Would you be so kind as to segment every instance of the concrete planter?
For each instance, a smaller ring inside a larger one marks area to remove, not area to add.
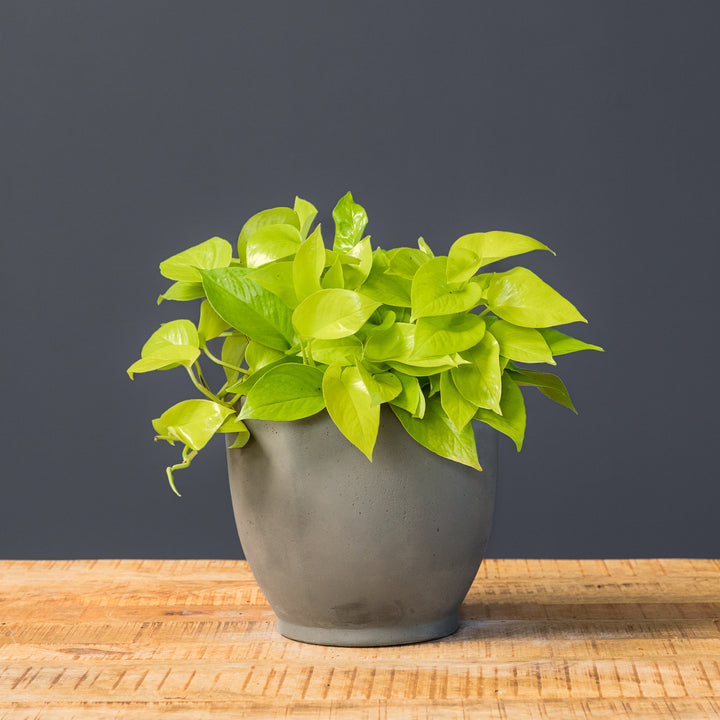
[[[412,643],[448,635],[458,629],[458,610],[480,566],[491,528],[497,471],[497,433],[483,424],[476,431],[482,473],[442,458],[423,448],[408,435],[389,409],[383,406],[379,433],[372,464],[340,434],[325,411],[307,420],[288,422],[248,421],[253,436],[245,448],[228,450],[228,465],[233,506],[240,540],[252,571],[277,616],[278,632],[292,639],[319,644],[346,646],[370,646]]]

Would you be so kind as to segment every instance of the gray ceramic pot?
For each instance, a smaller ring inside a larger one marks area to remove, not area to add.
[[[252,437],[245,448],[227,450],[232,500],[240,541],[255,578],[277,616],[277,629],[288,638],[318,644],[348,646],[392,645],[416,642],[449,635],[458,628],[458,610],[480,566],[492,522],[497,471],[497,432],[482,424],[476,431],[482,473],[432,454],[409,436],[389,409],[384,406],[372,464],[341,435],[325,411],[305,420],[289,422],[249,421]]]

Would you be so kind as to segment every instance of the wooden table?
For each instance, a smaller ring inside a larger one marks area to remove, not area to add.
[[[632,560],[594,561],[512,560],[485,561],[463,607],[461,631],[443,640],[409,646],[370,649],[318,647],[286,640],[274,630],[274,617],[244,562],[235,561],[0,561],[0,719],[153,719],[164,714],[182,720],[226,717],[389,720],[500,719],[720,718],[720,560]]]

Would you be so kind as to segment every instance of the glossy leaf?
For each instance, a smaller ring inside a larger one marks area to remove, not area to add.
[[[519,267],[505,272],[492,274],[486,296],[487,305],[495,314],[511,323],[527,327],[540,328],[579,321],[588,322],[570,302],[528,269]]]
[[[247,242],[252,235],[260,229],[269,225],[290,225],[300,229],[300,222],[298,217],[293,209],[285,207],[278,207],[265,210],[255,214],[246,222],[241,231],[238,238],[238,252],[240,260],[244,265],[246,262],[246,250]]]
[[[482,318],[472,314],[457,314],[442,316],[426,317],[418,319],[416,327],[413,357],[427,357],[444,355],[464,351],[478,344],[485,333],[485,322]]]
[[[379,425],[380,406],[372,403],[371,397],[360,375],[358,368],[354,366],[342,368],[338,365],[330,365],[325,372],[322,385],[325,404],[332,419],[344,436],[371,460]]]
[[[295,226],[284,224],[263,226],[247,239],[246,260],[248,268],[258,268],[268,263],[295,255],[302,241],[300,232]]]
[[[250,434],[248,429],[244,423],[235,416],[231,415],[224,421],[223,425],[219,428],[218,432],[231,434],[236,432],[236,436],[231,444],[227,447],[232,449],[245,447],[250,438]]]
[[[308,236],[309,230],[318,212],[313,204],[296,196],[294,206],[294,210],[299,222],[299,228],[301,236],[304,240]]]
[[[557,376],[551,373],[538,372],[517,368],[513,370],[508,370],[508,375],[520,386],[532,386],[536,387],[545,395],[552,400],[577,413],[566,387],[561,379]]]
[[[351,289],[357,289],[367,278],[372,267],[373,257],[370,237],[368,236],[359,242],[352,248],[346,254],[353,258],[355,258],[360,262],[356,263],[343,265],[344,287]]]
[[[221,360],[226,363],[237,367],[241,367],[244,360],[246,350],[249,340],[246,335],[232,335],[225,338],[223,342],[221,354]],[[225,366],[224,369],[228,383],[232,383],[236,381],[241,374]]]
[[[389,274],[387,270],[379,263],[374,263],[366,280],[358,289],[365,295],[381,303],[393,306],[411,307],[411,299],[410,295],[411,283],[409,279],[396,275]]]
[[[526,423],[526,414],[524,400],[521,392],[516,383],[505,373],[502,378],[502,397],[500,405],[501,415],[488,409],[481,408],[476,412],[475,419],[484,422],[511,438],[515,444],[519,453],[522,447]]]
[[[400,361],[388,360],[387,363],[390,367],[406,374],[418,377],[429,377],[455,368],[463,363],[462,358],[457,354],[419,360],[412,359],[405,361]]]
[[[425,415],[421,420],[413,417],[409,412],[396,406],[391,403],[391,407],[405,429],[416,441],[438,455],[474,468],[478,470],[482,469],[478,461],[475,439],[471,423],[467,424],[461,431],[457,430],[443,408],[439,397],[436,396],[427,400]]]
[[[158,297],[157,304],[159,305],[163,300],[188,301],[203,298],[205,293],[201,282],[197,282],[177,281],[170,286],[166,291]]]
[[[590,344],[570,336],[555,329],[549,328],[544,328],[539,330],[548,344],[553,355],[557,356],[569,353],[585,350],[592,350],[604,352],[603,348],[599,346]]]
[[[323,289],[344,288],[344,282],[342,264],[339,257],[336,257],[333,263],[326,271],[321,281],[321,285]]]
[[[432,258],[419,268],[412,281],[411,292],[412,310],[414,318],[454,314],[468,311],[478,305],[482,297],[482,292],[479,286],[473,283],[468,283],[457,289],[451,289],[447,281],[447,258],[443,257]]]
[[[308,417],[315,414],[324,408],[325,404],[322,391],[323,373],[316,368],[306,365],[285,363],[277,366],[268,371],[249,391],[238,417],[241,420],[250,418],[266,420],[288,421]]]
[[[349,192],[340,199],[332,213],[335,224],[335,233],[333,249],[343,251],[349,250],[362,239],[364,229],[368,221],[367,215],[363,207],[353,201],[353,195]]]
[[[149,372],[154,370],[169,369],[179,366],[191,367],[200,354],[198,334],[194,324],[188,320],[176,320],[161,325],[159,329],[153,333],[143,346],[141,353],[141,359],[132,364],[127,371],[131,379],[135,373]]]
[[[277,350],[261,344],[254,340],[250,340],[245,351],[245,359],[252,374],[254,374],[260,369],[271,364],[284,357],[284,353]]]
[[[202,449],[223,424],[226,418],[233,413],[232,409],[209,400],[195,399],[181,402],[168,409],[158,418],[153,420],[153,425],[160,438],[179,441],[196,451]]]
[[[439,388],[442,407],[456,429],[460,431],[472,420],[478,408],[475,404],[467,400],[458,390],[452,378],[452,373],[447,371],[439,375]]]
[[[416,326],[410,323],[399,323],[395,322],[388,327],[377,327],[369,331],[365,345],[365,357],[369,360],[379,362],[390,360],[404,361],[409,360],[413,353],[415,338]]]
[[[470,363],[457,367],[451,371],[453,380],[457,388],[466,399],[477,406],[483,408],[488,408],[496,412],[501,412],[500,400],[502,391],[501,378],[501,371],[499,361],[500,348],[498,341],[487,331],[479,344],[460,354]]]
[[[387,275],[395,275],[411,281],[418,269],[428,261],[432,256],[419,249],[403,247],[389,250],[386,254],[388,264]]]
[[[198,269],[209,269],[220,268],[229,266],[232,258],[232,246],[225,239],[214,237],[206,241],[190,248],[178,254],[172,256],[160,264],[160,271],[163,276],[175,281],[196,282],[201,280]]]
[[[300,245],[293,261],[293,283],[296,296],[299,301],[322,289],[321,278],[325,265],[325,249],[319,225],[314,232]]]
[[[363,348],[361,341],[355,336],[347,336],[347,337],[330,340],[326,340],[316,339],[311,341],[310,348],[310,352],[313,359],[317,362],[329,365],[334,363],[343,366],[353,365],[362,354]]]
[[[293,312],[292,322],[299,335],[306,338],[335,339],[354,334],[368,319],[380,303],[351,290],[339,289],[323,289],[304,299]]]
[[[198,335],[201,341],[205,342],[218,336],[229,329],[230,325],[214,311],[212,307],[206,299],[201,304],[200,318],[198,326]]]
[[[376,373],[372,373],[361,363],[356,363],[361,377],[371,397],[371,401],[373,405],[378,405],[392,400],[398,396],[402,391],[402,385],[399,379],[390,372]]]
[[[520,234],[496,231],[481,233],[474,233],[462,236],[454,242],[449,251],[448,278],[451,282],[455,278],[469,279],[467,274],[472,268],[471,276],[481,267],[499,260],[537,250],[546,250],[555,254],[550,248],[534,239]],[[473,260],[468,253],[473,254],[477,260]]]
[[[418,237],[418,247],[420,250],[422,252],[430,258],[435,257],[433,252],[423,237]]]
[[[424,415],[426,407],[426,401],[417,378],[398,371],[392,371],[401,383],[402,389],[400,394],[392,400],[392,404],[409,412],[413,417],[422,418]]]
[[[512,360],[531,363],[540,362],[555,365],[550,349],[542,334],[538,330],[514,325],[503,320],[496,320],[489,330],[499,343],[501,355]]]
[[[289,308],[291,309],[297,306],[298,300],[295,290],[293,279],[293,260],[271,262],[253,270],[248,276],[261,286],[275,295]]]
[[[292,345],[294,340],[291,317],[291,310],[274,294],[262,287],[248,276],[249,271],[243,268],[228,268],[202,272],[203,284],[208,299],[214,310],[233,327],[247,336],[275,349],[284,351]]]

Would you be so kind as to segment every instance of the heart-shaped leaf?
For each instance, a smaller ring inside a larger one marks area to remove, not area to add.
[[[460,352],[468,349],[478,344],[485,333],[485,322],[481,317],[471,314],[456,314],[443,316],[425,317],[418,319],[416,328],[413,357],[418,358],[437,356]]]
[[[541,392],[552,400],[563,406],[568,408],[577,414],[577,412],[573,404],[566,387],[561,379],[557,376],[551,373],[539,372],[516,368],[513,370],[508,370],[507,373],[519,386],[533,386],[538,388]]]
[[[294,420],[311,416],[323,409],[325,405],[322,389],[323,373],[316,368],[306,365],[285,363],[277,366],[268,371],[249,391],[238,417],[240,419],[254,419],[285,421]]]
[[[319,225],[314,232],[300,245],[293,261],[292,273],[295,293],[299,301],[322,289],[321,278],[325,265],[325,249]]]
[[[349,250],[362,239],[363,232],[368,220],[365,210],[353,200],[352,194],[349,192],[339,200],[332,214],[335,225],[334,250],[345,251]]]
[[[294,210],[299,222],[299,228],[301,236],[303,239],[307,237],[310,227],[318,212],[313,204],[296,196],[294,206]]]
[[[328,367],[324,374],[322,386],[325,403],[329,414],[342,434],[371,460],[379,425],[380,406],[374,404],[357,367],[353,366],[343,368],[334,364]]]
[[[169,439],[179,441],[196,451],[202,449],[222,425],[227,417],[233,413],[232,409],[209,400],[195,399],[181,402],[168,409],[158,418],[153,420],[153,426],[161,439]]]
[[[256,339],[263,344],[281,351],[288,349],[295,342],[290,309],[275,295],[258,284],[248,276],[249,270],[240,267],[201,271],[204,288],[208,299],[216,313],[232,326],[252,339]]]
[[[538,330],[530,328],[517,326],[503,320],[496,320],[492,325],[489,330],[499,343],[501,355],[512,360],[531,363],[540,362],[555,365],[551,351],[543,336]]]
[[[409,434],[419,443],[438,455],[463,464],[478,470],[482,469],[478,461],[475,439],[471,423],[467,424],[461,431],[457,430],[443,408],[440,400],[437,396],[427,400],[427,404],[424,416],[421,420],[413,417],[409,412],[391,404],[393,411]]]
[[[251,268],[258,268],[268,263],[295,255],[302,241],[300,232],[295,226],[285,224],[268,225],[261,228],[248,238],[246,249],[246,258],[247,266]]]
[[[441,399],[441,404],[445,412],[450,419],[456,430],[462,431],[465,427],[473,418],[478,408],[475,404],[469,401],[459,392],[452,378],[452,373],[447,371],[439,375],[439,388]]]
[[[206,241],[190,248],[178,254],[172,256],[160,264],[160,270],[162,275],[172,280],[190,282],[199,282],[201,278],[197,269],[209,269],[225,267],[229,266],[232,258],[232,247],[228,241],[218,237],[214,237]]]
[[[502,377],[502,398],[500,404],[501,414],[480,407],[475,415],[475,419],[482,421],[511,438],[520,452],[523,442],[526,423],[526,414],[524,400],[521,392],[516,383],[505,372]]]
[[[479,344],[460,355],[469,362],[456,368],[451,371],[453,381],[460,392],[468,401],[479,407],[492,409],[496,412],[501,412],[500,400],[502,391],[501,378],[502,374],[499,361],[500,348],[498,341],[487,331]]]
[[[590,344],[570,336],[555,329],[549,328],[543,328],[539,330],[548,344],[553,355],[557,356],[569,353],[585,350],[592,350],[604,352],[603,348],[599,346]]]
[[[503,319],[516,325],[534,328],[541,328],[579,321],[588,322],[571,303],[531,271],[521,266],[505,272],[492,274],[486,296],[487,305],[492,311]]]
[[[305,298],[293,312],[292,321],[297,332],[302,338],[335,339],[351,335],[358,331],[380,304],[372,299],[350,290],[334,288],[321,290]]]
[[[300,230],[300,221],[297,214],[293,209],[286,207],[269,208],[257,213],[247,220],[240,233],[238,239],[238,253],[242,264],[246,264],[246,248],[249,238],[260,229],[269,225],[290,225]]]
[[[412,281],[411,291],[412,313],[414,318],[464,313],[477,306],[482,298],[482,290],[476,283],[467,283],[456,288],[451,288],[447,281],[447,257],[437,257],[429,260],[417,270]]]

